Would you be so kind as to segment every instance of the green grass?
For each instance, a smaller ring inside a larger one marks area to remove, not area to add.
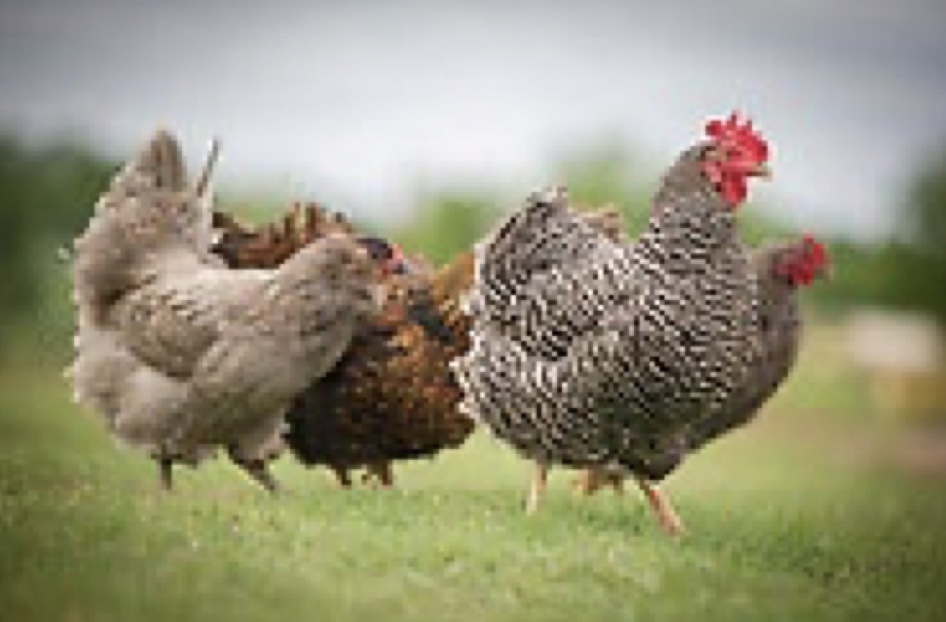
[[[634,489],[621,498],[609,493],[581,502],[568,489],[569,472],[555,472],[546,502],[537,517],[523,517],[520,503],[530,467],[485,435],[435,461],[399,467],[399,490],[335,490],[325,470],[308,471],[284,458],[275,470],[288,491],[277,498],[268,497],[223,460],[178,476],[178,489],[170,495],[160,492],[152,463],[106,438],[99,421],[69,404],[67,383],[51,373],[26,369],[0,371],[0,608],[7,620],[255,620],[274,619],[365,620],[734,620],[941,620],[946,610],[946,497],[942,478],[914,476],[862,455],[857,441],[871,432],[853,415],[829,418],[821,413],[833,408],[856,411],[861,405],[849,378],[826,380],[805,362],[799,376],[820,384],[813,398],[794,383],[759,422],[696,456],[666,482],[690,531],[682,541],[671,541],[660,532]]]

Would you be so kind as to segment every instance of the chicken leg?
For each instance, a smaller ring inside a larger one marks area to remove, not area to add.
[[[163,456],[156,459],[159,469],[159,479],[163,490],[170,492],[173,487],[173,459]]]
[[[537,510],[541,499],[544,495],[546,490],[549,468],[548,464],[541,462],[537,462],[531,486],[527,497],[525,510],[527,515],[533,515]]]
[[[644,493],[652,509],[656,514],[659,522],[664,531],[673,536],[682,536],[684,532],[684,528],[681,520],[675,510],[668,496],[663,493],[658,486],[640,477],[635,477],[638,485]]]
[[[268,469],[265,461],[260,459],[258,460],[247,459],[241,456],[232,447],[228,451],[229,456],[233,462],[247,473],[258,483],[269,492],[274,493],[278,492],[279,486],[277,481]]]
[[[334,474],[339,487],[343,489],[351,489],[352,483],[349,471],[346,467],[334,465],[330,467]]]

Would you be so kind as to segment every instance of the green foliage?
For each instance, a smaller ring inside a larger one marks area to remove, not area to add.
[[[559,158],[553,166],[552,178],[557,182],[565,184],[568,188],[571,200],[581,206],[591,207],[609,204],[615,204],[634,212],[647,211],[648,198],[634,185],[641,175],[635,175],[636,164],[628,151],[619,145],[604,144],[573,151]]]
[[[95,156],[80,146],[66,142],[39,149],[28,149],[9,137],[0,137],[0,259],[4,276],[0,281],[0,331],[20,319],[35,316],[44,301],[42,294],[49,289],[47,281],[58,248],[67,247],[88,216],[98,195],[105,186],[114,166]]]
[[[837,239],[830,244],[830,253],[833,270],[831,280],[827,283],[819,285],[816,289],[821,301],[834,308],[844,308],[854,305],[889,306],[896,305],[897,299],[891,287],[896,281],[903,257],[903,247],[890,243],[871,245],[865,245]]]
[[[842,240],[833,241],[830,246],[834,275],[830,282],[815,289],[819,300],[829,306],[841,309],[860,304],[889,307],[928,313],[946,326],[946,150],[916,174],[910,190],[905,197],[899,232],[889,241],[878,244],[860,244]]]
[[[895,275],[889,282],[897,302],[905,306],[929,312],[946,327],[946,149],[944,149],[916,175],[909,196],[907,215],[904,224],[906,243],[893,262]]]
[[[395,236],[409,253],[420,252],[437,265],[444,263],[462,251],[467,250],[487,232],[498,213],[498,202],[486,193],[473,191],[444,191],[422,198],[416,214],[410,223]]]
[[[931,261],[936,261],[941,265],[946,265],[946,148],[944,148],[916,175],[909,196],[910,214],[906,221],[906,229],[910,240],[918,251],[928,255]]]

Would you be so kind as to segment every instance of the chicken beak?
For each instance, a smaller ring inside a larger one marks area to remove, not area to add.
[[[755,168],[751,174],[756,177],[766,180],[772,180],[772,171],[767,163],[759,163]]]

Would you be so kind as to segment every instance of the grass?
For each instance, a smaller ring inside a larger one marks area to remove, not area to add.
[[[399,467],[400,489],[336,491],[325,471],[308,471],[284,458],[275,470],[288,492],[271,499],[223,461],[178,476],[178,489],[168,496],[158,489],[153,464],[107,439],[98,420],[69,404],[67,383],[49,372],[24,367],[0,369],[0,603],[6,620],[252,620],[277,619],[364,620],[690,620],[940,620],[946,607],[946,497],[941,477],[914,475],[870,458],[858,449],[872,428],[855,414],[863,406],[853,379],[830,367],[819,375],[823,352],[806,352],[798,377],[816,386],[810,393],[794,382],[757,423],[698,454],[666,482],[690,531],[679,543],[662,535],[634,489],[622,499],[609,493],[581,502],[568,491],[568,472],[555,472],[548,499],[537,516],[524,518],[520,503],[530,467],[485,435],[435,460]],[[835,347],[829,340],[814,339],[815,349]]]

